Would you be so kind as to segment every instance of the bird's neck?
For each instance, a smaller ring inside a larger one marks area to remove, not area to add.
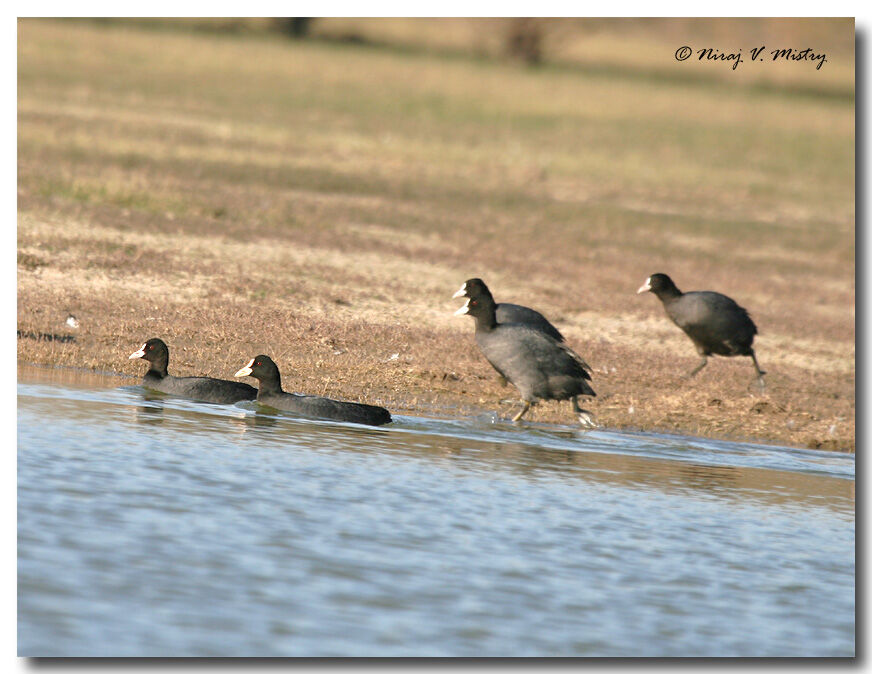
[[[150,363],[150,368],[145,376],[161,379],[165,378],[168,374],[168,359],[162,358]]]
[[[482,313],[475,316],[475,326],[476,332],[489,332],[493,330],[497,324],[494,307],[488,307],[487,310]]]
[[[258,390],[258,399],[263,396],[274,395],[282,393],[281,379],[279,374],[277,372],[274,378],[260,380]]]
[[[664,303],[669,303],[681,297],[683,294],[677,287],[673,286],[669,288],[665,288],[660,290],[656,293],[659,299]]]

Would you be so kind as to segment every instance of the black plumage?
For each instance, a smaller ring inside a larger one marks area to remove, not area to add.
[[[711,355],[732,356],[749,356],[753,362],[761,389],[766,385],[762,376],[766,373],[760,368],[753,346],[757,328],[747,311],[726,295],[711,291],[693,291],[685,293],[679,290],[670,277],[660,272],[649,277],[636,293],[652,292],[660,299],[669,318],[685,332],[694,344],[702,360],[686,377],[694,377],[707,363],[707,357]]]
[[[579,407],[577,398],[581,395],[596,396],[589,382],[591,369],[583,359],[570,348],[547,334],[524,323],[500,323],[497,318],[495,302],[487,286],[479,280],[476,284],[465,283],[461,291],[468,301],[455,315],[470,314],[475,320],[475,338],[480,350],[496,371],[519,390],[524,403],[523,408],[513,417],[513,421],[519,421],[530,407],[540,400],[571,400],[580,422],[586,425],[595,425],[589,413]]]
[[[236,373],[235,377],[250,376],[258,379],[257,402],[278,409],[309,417],[342,421],[371,425],[382,425],[392,422],[390,413],[382,407],[352,402],[340,401],[318,396],[287,393],[281,388],[281,377],[278,367],[270,357],[265,355],[258,355]]]
[[[160,338],[153,338],[146,341],[139,350],[130,355],[129,359],[141,358],[149,362],[150,366],[142,381],[144,387],[161,392],[180,396],[203,402],[220,403],[226,404],[255,399],[257,395],[257,389],[244,383],[207,377],[178,377],[168,374],[167,370],[169,357],[168,347]]]

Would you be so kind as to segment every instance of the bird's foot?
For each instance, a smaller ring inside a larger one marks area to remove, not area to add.
[[[747,391],[753,394],[755,390],[761,395],[766,395],[766,386],[765,381],[761,378],[756,378],[748,383],[747,387]]]
[[[578,412],[578,419],[581,426],[587,428],[598,428],[601,426],[596,422],[591,414],[585,411]]]
[[[512,421],[517,424],[526,413],[531,408],[532,404],[524,400],[524,405],[520,411],[512,418]]]

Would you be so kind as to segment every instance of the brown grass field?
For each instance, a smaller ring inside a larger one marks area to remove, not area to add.
[[[593,367],[597,398],[586,405],[605,428],[659,431],[846,451],[855,449],[854,122],[852,26],[819,72],[807,63],[744,64],[789,74],[764,86],[723,75],[723,65],[690,62],[679,77],[672,54],[681,41],[638,37],[646,49],[600,70],[566,64],[528,68],[494,59],[315,39],[295,42],[268,33],[195,32],[125,24],[20,20],[18,34],[18,361],[142,375],[144,363],[126,359],[147,337],[162,336],[171,348],[170,372],[229,377],[251,356],[267,352],[281,366],[285,389],[380,404],[400,414],[455,416],[509,409],[498,401],[518,396],[502,386],[474,344],[472,320],[451,315],[463,302],[450,298],[464,280],[479,275],[497,298],[542,310]],[[756,390],[750,360],[714,358],[693,381],[680,378],[698,361],[691,342],[667,319],[657,298],[634,291],[653,272],[668,272],[683,290],[710,289],[725,292],[751,311],[760,331],[755,347],[769,383],[764,396]],[[533,409],[534,421],[573,423],[568,403],[547,402]],[[82,322],[73,341],[35,340],[38,333],[72,334],[63,322],[70,311]],[[596,33],[604,55],[609,34]]]

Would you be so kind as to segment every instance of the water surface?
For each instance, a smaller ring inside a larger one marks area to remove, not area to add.
[[[255,403],[220,406],[146,394],[136,380],[20,366],[18,390],[18,638],[20,656],[844,656],[854,654],[854,455],[638,433],[624,433],[540,424],[516,426],[487,417],[451,420],[396,415],[394,424],[381,428],[302,420],[259,411]]]

